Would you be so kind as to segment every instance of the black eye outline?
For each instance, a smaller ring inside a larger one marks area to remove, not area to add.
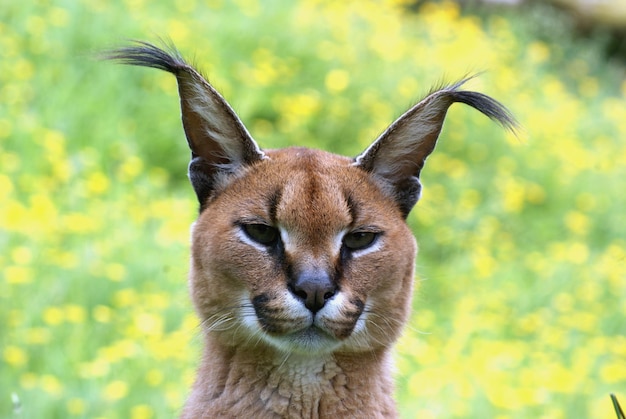
[[[345,248],[350,251],[356,251],[365,249],[372,246],[377,240],[381,233],[380,232],[363,230],[357,230],[346,234],[342,239],[342,243]]]
[[[269,225],[261,223],[250,223],[246,224],[242,224],[241,227],[245,234],[252,240],[260,244],[268,247],[273,246],[278,243],[280,238],[280,234],[278,229]]]

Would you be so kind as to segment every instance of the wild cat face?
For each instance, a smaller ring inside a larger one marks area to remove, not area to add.
[[[297,148],[264,151],[258,146],[231,107],[211,85],[173,49],[169,52],[147,43],[139,42],[133,46],[111,52],[107,57],[128,64],[158,68],[176,75],[181,100],[182,120],[192,158],[189,167],[189,177],[200,203],[200,215],[193,229],[190,281],[193,301],[207,332],[226,345],[267,345],[280,350],[307,354],[347,351],[373,350],[390,345],[397,336],[409,310],[416,245],[404,221],[420,197],[421,187],[419,176],[426,160],[434,148],[449,106],[456,102],[466,103],[510,129],[514,129],[515,121],[505,108],[495,100],[481,93],[459,90],[465,80],[433,91],[394,122],[368,148],[355,158],[342,157],[319,151]]]
[[[415,242],[395,202],[383,192],[370,175],[353,165],[350,159],[314,150],[294,148],[267,152],[267,157],[249,168],[205,207],[193,229],[192,294],[198,310],[208,329],[234,343],[255,345],[260,340],[282,350],[309,353],[342,350],[360,350],[390,344],[397,336],[409,310],[412,285]]]

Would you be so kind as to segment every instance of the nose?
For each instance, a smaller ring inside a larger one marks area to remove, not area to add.
[[[325,305],[328,300],[334,296],[337,291],[337,286],[327,272],[317,271],[306,271],[296,277],[289,287],[292,293],[302,301],[307,309],[314,313],[318,311]]]

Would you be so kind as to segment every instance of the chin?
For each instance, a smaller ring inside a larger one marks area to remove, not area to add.
[[[333,337],[316,326],[312,325],[305,329],[285,335],[276,336],[263,333],[264,340],[273,347],[284,353],[292,353],[302,355],[309,355],[309,356],[330,354],[341,346],[343,342]]]

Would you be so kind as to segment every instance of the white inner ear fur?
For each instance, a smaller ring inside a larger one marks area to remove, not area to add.
[[[221,157],[226,157],[231,163],[229,164],[235,167],[242,165],[242,158],[244,154],[242,141],[233,141],[233,137],[239,136],[239,129],[249,139],[255,150],[260,156],[264,156],[264,154],[252,137],[243,123],[234,111],[218,92],[208,84],[203,84],[194,80],[188,85],[194,90],[188,99],[192,111],[198,114],[205,121],[204,128],[206,135],[218,143],[226,155]]]
[[[353,165],[358,166],[362,164],[363,159],[370,158],[369,154],[374,153],[374,163],[372,167],[372,172],[385,178],[393,178],[399,173],[405,173],[407,164],[418,166],[418,162],[414,161],[414,154],[431,135],[441,129],[445,115],[445,111],[451,105],[435,92],[408,110],[398,118],[362,153],[356,158]]]

